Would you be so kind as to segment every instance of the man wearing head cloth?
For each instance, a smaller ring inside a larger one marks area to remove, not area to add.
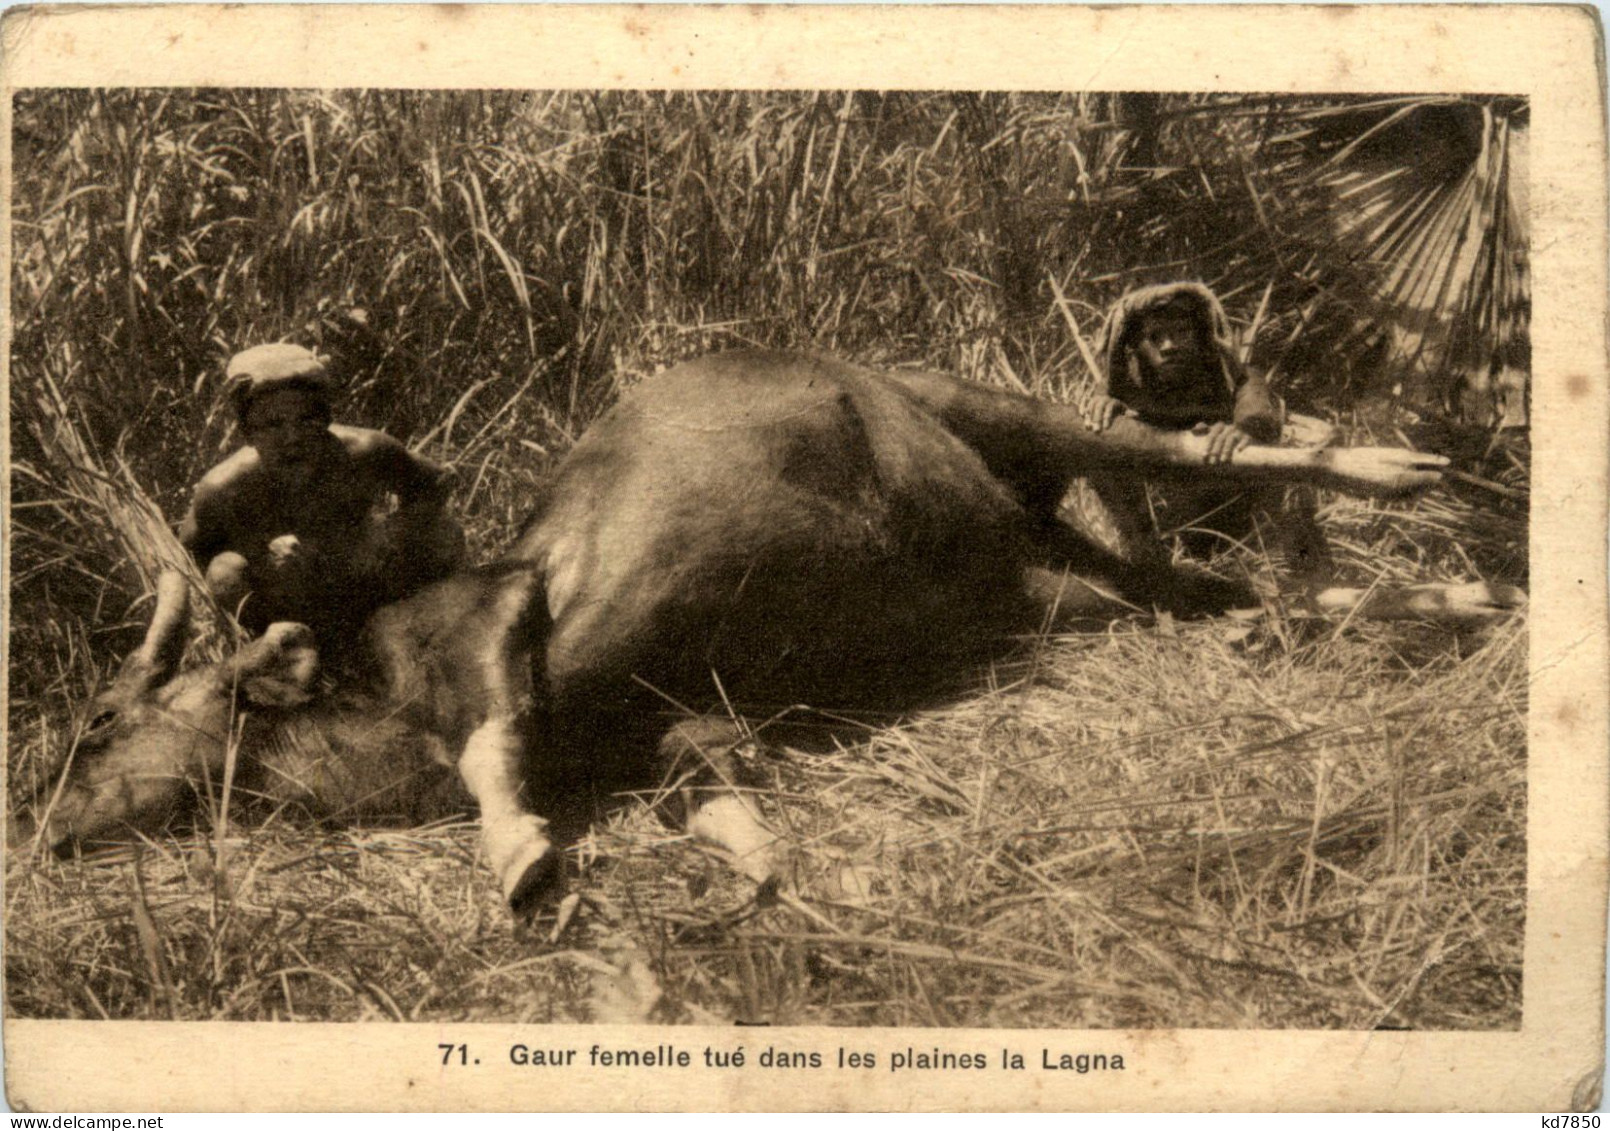
[[[1100,382],[1086,409],[1090,425],[1100,432],[1127,414],[1155,427],[1206,431],[1209,440],[1207,462],[1227,462],[1245,445],[1279,443],[1286,421],[1284,407],[1262,376],[1241,363],[1230,324],[1216,295],[1199,283],[1171,283],[1135,289],[1122,297],[1109,312],[1102,339]],[[1186,549],[1197,552],[1251,538],[1263,541],[1287,574],[1302,588],[1313,589],[1329,582],[1330,555],[1316,524],[1311,495],[1301,488],[1257,487],[1238,489],[1172,483],[1149,496],[1145,482],[1115,475],[1092,485],[1117,530],[1121,551],[1135,559],[1155,563],[1169,556],[1157,527],[1183,530]]]
[[[231,358],[226,371],[227,391],[246,445],[205,475],[196,488],[179,536],[204,570],[211,593],[251,631],[260,631],[274,621],[296,621],[310,625],[324,644],[337,644],[378,606],[399,599],[459,567],[463,556],[463,532],[444,512],[451,477],[383,432],[332,423],[332,382],[324,361],[310,350],[286,343],[249,348]]]

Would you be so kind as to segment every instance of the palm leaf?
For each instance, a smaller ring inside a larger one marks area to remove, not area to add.
[[[1368,322],[1392,335],[1394,364],[1428,401],[1450,410],[1469,408],[1460,392],[1485,385],[1501,368],[1529,370],[1529,279],[1524,207],[1517,207],[1517,195],[1523,196],[1526,109],[1517,99],[1407,97],[1350,105],[1320,105],[1272,112],[1283,119],[1272,148],[1295,151],[1287,191],[1330,201],[1333,207],[1312,212],[1299,236],[1342,253],[1321,257],[1320,285],[1335,287],[1349,280],[1364,284]]]

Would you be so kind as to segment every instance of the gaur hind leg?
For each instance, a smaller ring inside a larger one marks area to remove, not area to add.
[[[1167,568],[1171,565],[1172,555],[1156,528],[1145,481],[1135,476],[1110,475],[1088,481],[1091,491],[1099,501],[1113,530],[1119,555],[1125,560],[1139,567],[1154,570]]]
[[[1253,513],[1253,521],[1260,540],[1269,552],[1276,585],[1282,593],[1308,603],[1335,580],[1335,565],[1326,539],[1319,525],[1315,495],[1309,488],[1269,488],[1258,492]]]
[[[1424,620],[1456,625],[1474,625],[1500,620],[1526,607],[1527,593],[1516,587],[1485,582],[1458,584],[1436,583],[1341,588],[1335,584],[1337,571],[1328,543],[1319,524],[1313,490],[1302,487],[1260,489],[1255,498],[1254,536],[1271,558],[1273,582],[1293,614],[1326,618],[1347,617],[1374,620]]]
[[[1365,588],[1332,587],[1319,591],[1313,598],[1314,607],[1320,615],[1333,617],[1348,616],[1380,620],[1427,620],[1459,625],[1478,625],[1502,619],[1525,609],[1529,600],[1526,592],[1518,587],[1482,581],[1462,584],[1426,584],[1403,587]]]
[[[1096,492],[1111,513],[1123,553],[1110,552],[1064,518],[1041,519],[1035,531],[1040,565],[1069,575],[1059,582],[1044,570],[1029,571],[1030,596],[1043,603],[1048,593],[1056,600],[1059,619],[1084,616],[1109,617],[1124,610],[1149,612],[1155,608],[1180,616],[1212,615],[1257,604],[1256,595],[1249,586],[1200,571],[1175,568],[1165,546],[1154,535],[1146,508],[1144,483],[1124,477],[1101,483]]]
[[[1027,506],[1054,505],[1072,477],[1124,472],[1202,480],[1303,483],[1381,498],[1409,497],[1437,484],[1448,461],[1443,457],[1389,448],[1288,449],[1254,445],[1238,450],[1228,463],[1208,465],[1209,438],[1204,434],[1155,429],[1132,417],[1122,417],[1100,434],[1087,427],[1077,407],[1047,402],[939,374],[894,369],[880,375],[980,455],[992,473],[1016,489]]]

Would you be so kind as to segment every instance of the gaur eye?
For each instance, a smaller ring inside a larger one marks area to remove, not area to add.
[[[108,709],[97,712],[89,723],[85,733],[93,733],[104,729],[112,724],[118,715],[115,711]]]

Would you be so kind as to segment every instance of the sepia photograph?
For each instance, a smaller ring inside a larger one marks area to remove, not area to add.
[[[1560,461],[1533,455],[1534,413],[1564,375],[1533,376],[1533,88],[1212,84],[884,81],[866,65],[859,81],[500,83],[10,82],[4,1008],[11,1065],[18,1022],[260,1022],[205,1033],[294,1033],[307,1021],[409,1033],[423,1072],[729,1071],[761,1108],[771,1081],[859,1069],[911,1094],[943,1075],[1131,1077],[1145,1058],[1126,1032],[1523,1033],[1536,1015],[1534,697],[1540,685],[1532,558],[1559,547],[1533,493],[1561,494]],[[1603,507],[1603,418],[1579,423]],[[871,1091],[822,1096],[809,1107],[899,1106]],[[1602,722],[1605,687],[1588,684],[1570,719]],[[1583,788],[1603,794],[1603,735],[1593,732]],[[1571,395],[1602,407],[1603,356]],[[1603,645],[1601,556],[1599,620],[1564,628]],[[1584,906],[1603,908],[1602,852]]]

